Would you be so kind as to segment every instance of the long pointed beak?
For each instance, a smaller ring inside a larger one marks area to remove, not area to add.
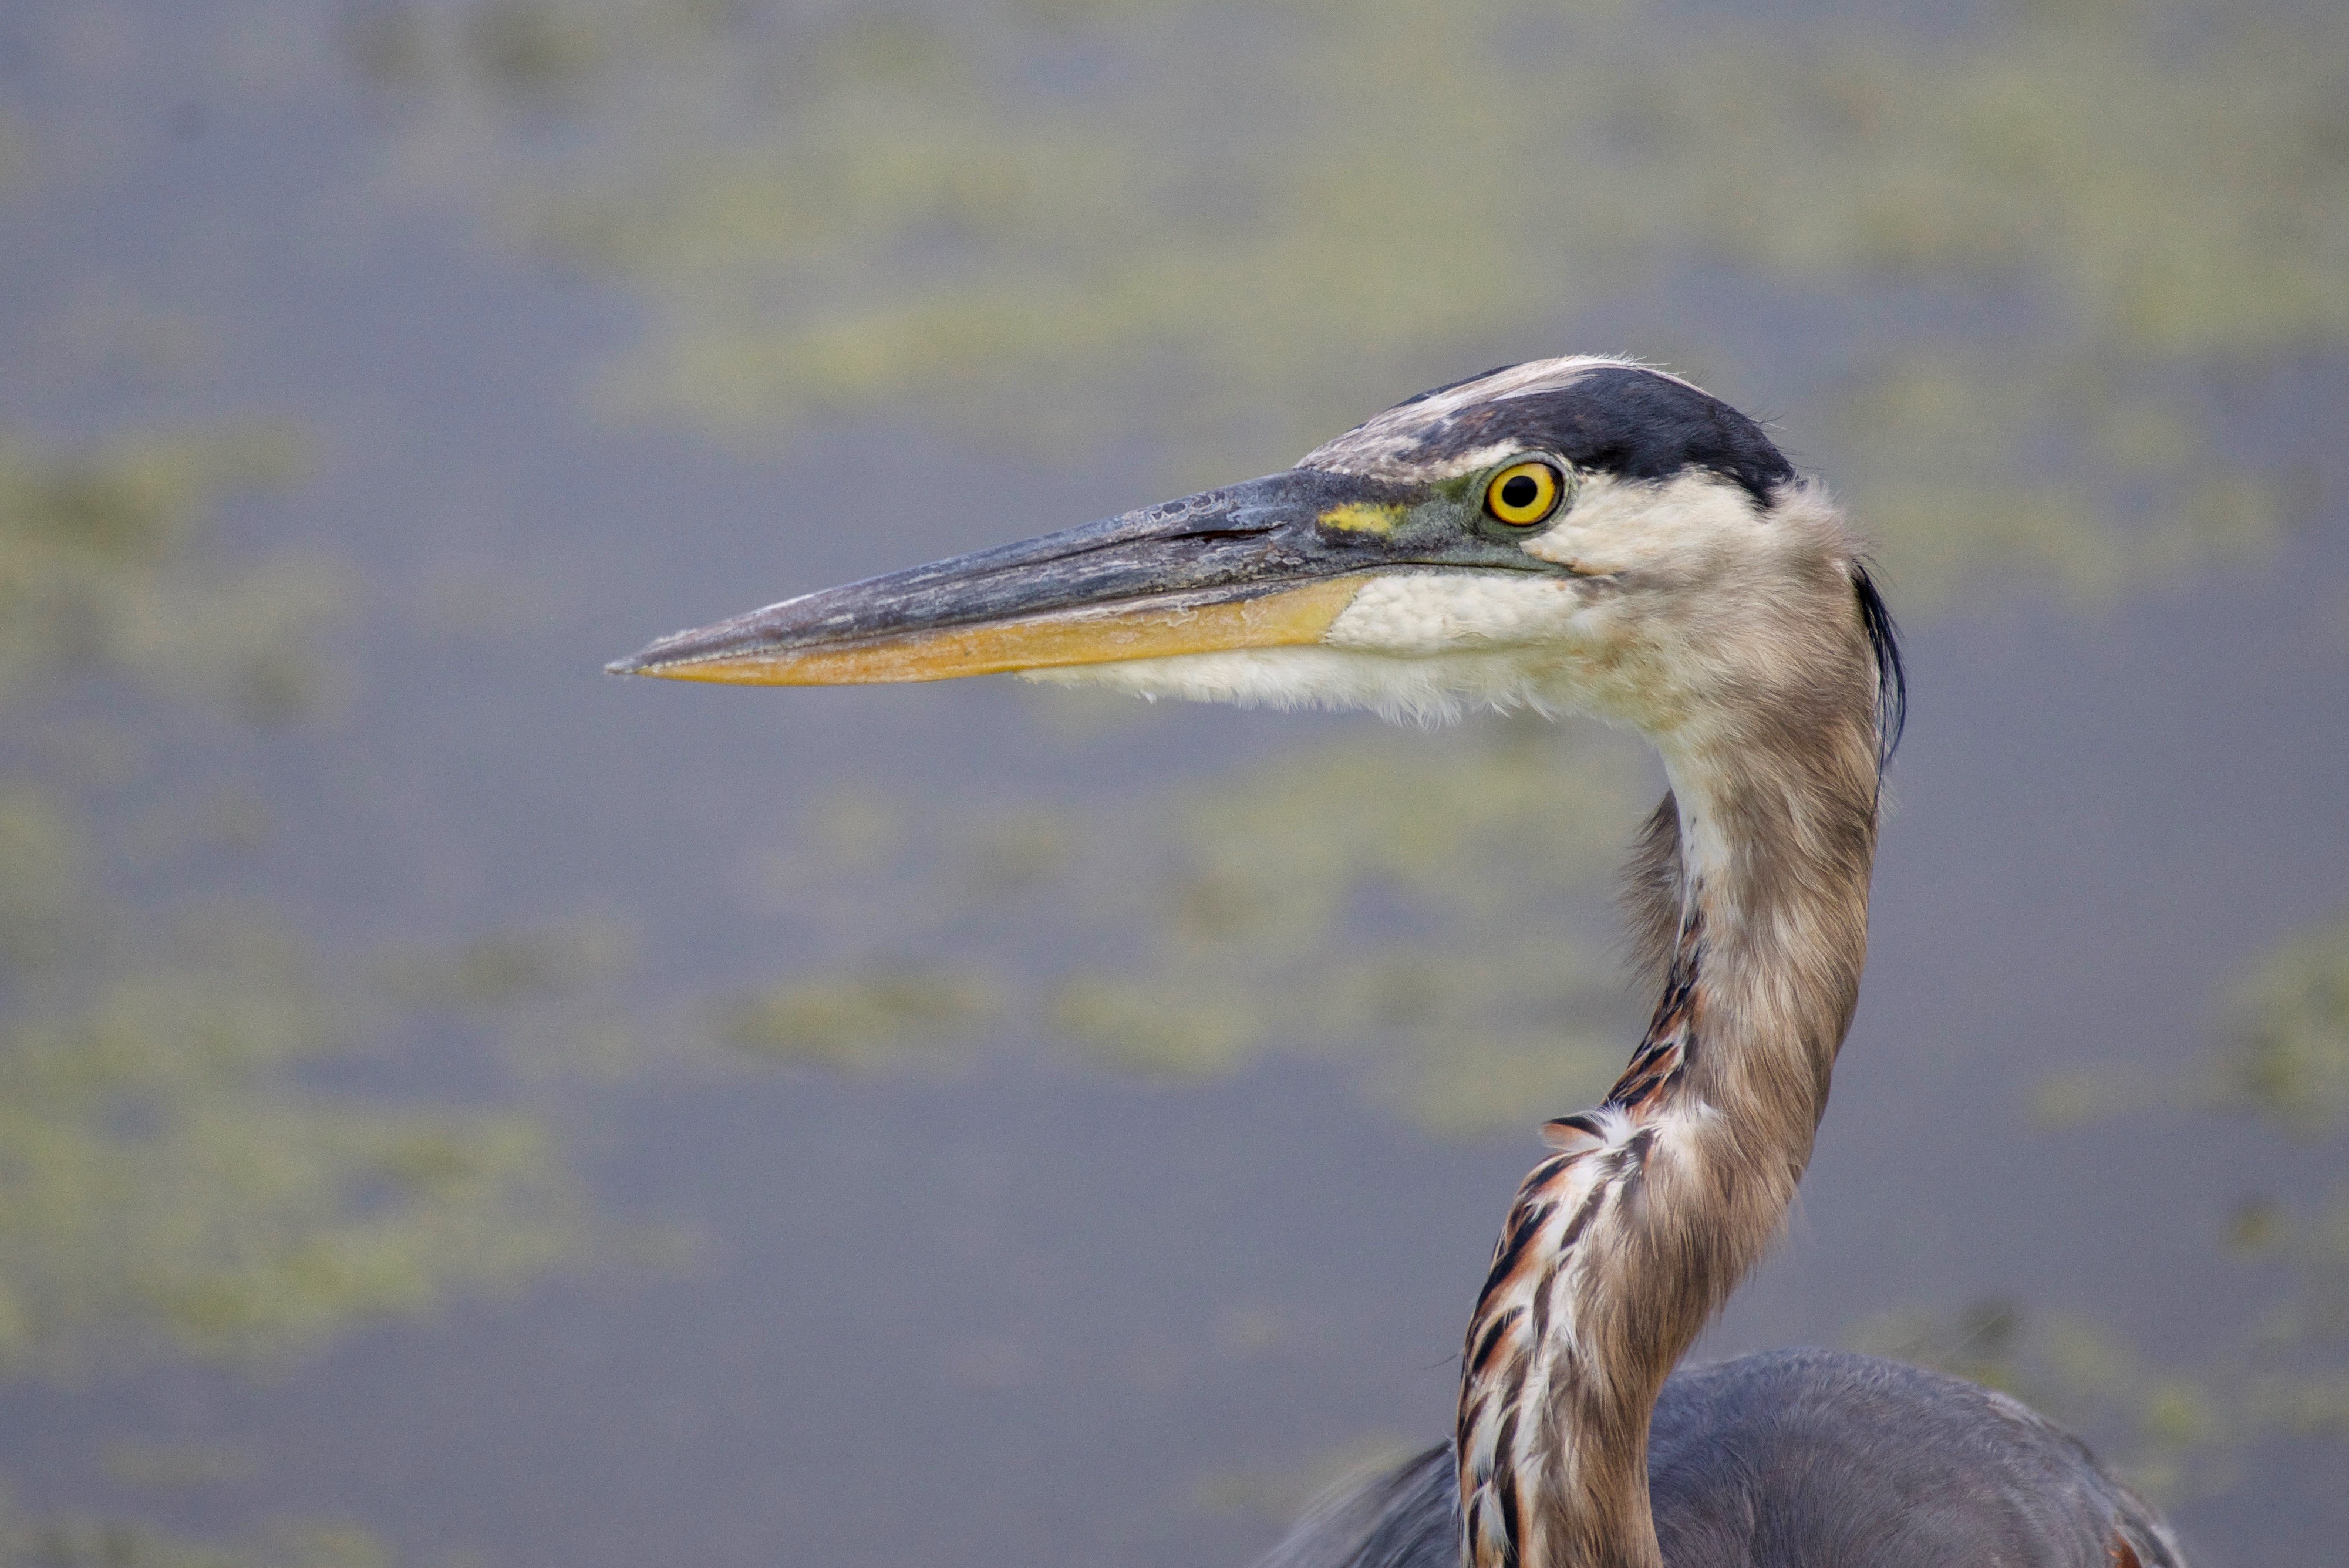
[[[606,667],[613,673],[740,684],[821,685],[915,681],[1241,648],[1319,643],[1371,573],[1430,561],[1400,535],[1409,499],[1396,486],[1358,477],[1300,469],[1034,539],[794,598],[719,624],[670,635]]]

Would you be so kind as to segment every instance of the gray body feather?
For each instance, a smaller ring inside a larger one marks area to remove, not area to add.
[[[2157,1514],[2073,1439],[2013,1399],[1950,1376],[1881,1359],[1824,1350],[1785,1350],[1682,1372],[1667,1381],[1655,1409],[1649,1450],[1653,1519],[1666,1568],[2116,1568],[2134,1560],[2144,1568],[2183,1568],[2183,1560]],[[1449,1444],[1431,1449],[1316,1508],[1261,1568],[1456,1568],[1461,1557],[1457,1472]]]

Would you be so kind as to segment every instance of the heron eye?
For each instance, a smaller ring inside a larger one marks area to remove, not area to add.
[[[1556,508],[1563,487],[1557,469],[1544,462],[1526,462],[1513,465],[1494,477],[1485,494],[1485,509],[1496,521],[1517,527],[1530,526],[1545,520]]]

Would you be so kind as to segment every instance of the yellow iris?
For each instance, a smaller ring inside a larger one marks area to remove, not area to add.
[[[1547,518],[1557,505],[1562,488],[1561,477],[1556,469],[1544,462],[1531,461],[1514,464],[1493,477],[1484,498],[1487,511],[1497,521],[1515,526],[1531,526]]]

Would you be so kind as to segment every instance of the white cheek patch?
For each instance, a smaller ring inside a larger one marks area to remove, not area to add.
[[[1524,542],[1526,553],[1596,575],[1662,568],[1728,553],[1746,557],[1762,524],[1745,493],[1707,473],[1684,473],[1662,483],[1624,482],[1606,474],[1585,476],[1567,514],[1555,526]]]
[[[1429,573],[1373,577],[1333,622],[1319,645],[1232,650],[1026,672],[1022,677],[1045,684],[1105,686],[1152,698],[1163,696],[1255,707],[1367,709],[1395,722],[1442,724],[1480,707],[1559,712],[1559,643],[1578,603],[1577,584],[1567,579],[1518,572]]]
[[[1327,646],[1416,658],[1458,650],[1546,641],[1557,638],[1579,604],[1579,591],[1570,580],[1537,573],[1491,571],[1476,573],[1409,573],[1371,578],[1333,622],[1322,640]]]
[[[1548,714],[1561,709],[1546,696],[1553,675],[1539,657],[1524,649],[1460,652],[1414,658],[1325,646],[1293,646],[1179,655],[1151,659],[1022,672],[1021,678],[1045,685],[1106,687],[1153,700],[1162,696],[1247,707],[1369,710],[1392,722],[1430,726],[1452,721],[1471,709],[1531,707]]]

